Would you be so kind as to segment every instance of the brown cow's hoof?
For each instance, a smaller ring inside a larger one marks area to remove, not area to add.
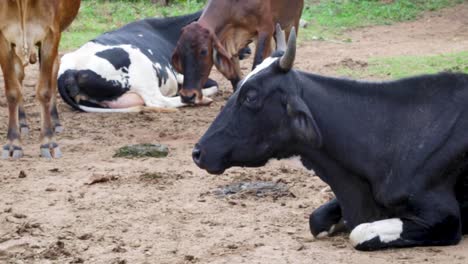
[[[2,150],[2,159],[9,159],[10,157],[16,160],[22,158],[23,156],[23,151],[21,147],[20,146],[10,145],[8,144],[4,146]]]
[[[200,106],[209,106],[213,101],[214,100],[210,98],[205,96],[206,97],[203,97],[200,101],[197,97],[197,103],[196,101],[195,105]]]
[[[20,132],[21,136],[25,136],[29,134],[29,127],[27,125],[23,124],[21,124],[20,127]]]
[[[59,134],[63,132],[64,131],[64,127],[60,125],[56,125],[58,126],[55,126],[55,133]]]
[[[62,157],[62,153],[57,143],[49,143],[49,144],[45,144],[41,145],[40,150],[41,157],[45,158],[46,159],[60,158]]]

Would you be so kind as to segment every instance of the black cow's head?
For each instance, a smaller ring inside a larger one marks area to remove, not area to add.
[[[236,74],[229,56],[217,37],[213,32],[197,22],[193,22],[182,29],[181,35],[178,41],[172,57],[172,64],[177,71],[185,76],[182,87],[179,91],[182,101],[189,104],[203,104],[203,99],[202,88],[208,79],[212,66],[215,64],[222,73],[228,77]]]
[[[297,86],[297,72],[291,69],[295,58],[296,41],[295,30],[292,30],[286,51],[284,53],[286,46],[284,34],[277,26],[277,38],[279,50],[261,64],[240,83],[239,88],[231,98],[193,150],[193,160],[199,167],[213,174],[220,174],[229,167],[236,166],[258,167],[264,165],[269,159],[285,157],[294,154],[294,146],[309,144],[316,147],[321,146],[321,135],[311,112],[301,97],[302,89]]]

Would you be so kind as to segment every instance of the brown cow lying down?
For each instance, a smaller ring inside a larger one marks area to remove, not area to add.
[[[271,45],[272,38],[275,31],[275,26],[278,22],[288,35],[294,25],[297,29],[303,7],[303,0],[292,1],[284,0],[210,0],[199,20],[183,28],[175,51],[172,58],[172,63],[175,69],[184,75],[183,87],[179,92],[184,103],[196,104],[203,99],[202,86],[207,80],[213,65],[230,81],[235,89],[242,76],[239,64],[239,51],[255,39],[257,44],[254,60],[253,69],[272,53]]]
[[[73,20],[77,14],[81,0],[0,0],[0,63],[4,76],[9,115],[9,122],[7,136],[7,143],[3,148],[2,155],[4,159],[11,157],[15,159],[21,158],[23,153],[20,141],[20,132],[24,134],[28,132],[21,91],[22,83],[24,76],[24,67],[29,63],[34,64],[39,57],[40,67],[40,73],[36,90],[36,94],[41,106],[41,155],[46,158],[60,157],[61,153],[54,138],[54,133],[62,130],[58,117],[55,100],[56,92],[56,79],[58,67],[58,49],[61,33]]]

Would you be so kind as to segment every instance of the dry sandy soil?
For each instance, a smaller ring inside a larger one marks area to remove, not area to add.
[[[328,187],[316,177],[286,162],[276,162],[263,168],[255,169],[234,168],[219,176],[212,176],[197,168],[191,160],[191,148],[208,127],[231,92],[230,86],[214,70],[213,75],[224,88],[210,107],[181,109],[178,113],[163,114],[153,113],[105,115],[76,113],[61,102],[60,106],[61,118],[66,129],[58,138],[65,156],[56,161],[44,161],[39,156],[39,117],[33,93],[37,69],[31,67],[24,91],[31,132],[24,140],[25,156],[21,161],[0,161],[0,263],[361,263],[468,263],[468,238],[456,246],[435,248],[417,248],[368,253],[356,251],[349,245],[347,234],[315,241],[309,232],[308,216],[312,210],[333,197]],[[346,43],[313,41],[300,44],[296,66],[300,69],[334,75],[334,64],[365,60],[370,56],[425,55],[468,50],[468,3],[455,7],[428,14],[414,22],[365,28],[346,33],[354,42]],[[221,198],[212,193],[220,186],[245,181],[256,180],[277,181],[287,184],[290,194],[285,196],[271,195],[260,197],[247,193]],[[131,160],[112,157],[116,149],[126,144],[159,142],[170,146],[170,155],[163,159],[148,158]],[[5,139],[7,118],[4,98],[0,98],[0,132]],[[111,181],[87,185],[93,177],[108,177]],[[250,67],[246,62],[245,71]],[[3,80],[0,85],[3,91]]]

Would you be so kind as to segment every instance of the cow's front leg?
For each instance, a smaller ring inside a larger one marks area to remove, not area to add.
[[[55,99],[57,86],[56,65],[58,53],[58,46],[60,38],[60,33],[54,33],[50,30],[47,36],[40,46],[40,72],[39,81],[36,90],[36,95],[40,103],[41,109],[41,143],[40,150],[41,156],[48,159],[53,158],[58,158],[62,155],[59,147],[54,138],[55,128],[53,124],[52,113],[55,107]]]
[[[29,132],[29,125],[28,127],[27,122],[26,113],[24,107],[24,102],[22,97],[21,97],[18,103],[18,115],[20,134],[22,136],[26,136]],[[22,86],[25,75],[24,68],[19,58],[15,55],[12,55],[14,59],[12,60],[13,66],[14,71],[20,86],[21,88]]]
[[[22,98],[21,98],[19,102],[18,109],[19,127],[21,136],[26,136],[29,132],[29,127],[27,124],[27,120],[25,111],[24,106],[24,102]],[[19,82],[20,86],[22,86],[25,75],[24,70],[24,68],[19,58],[16,58],[13,60],[15,73]]]
[[[60,133],[64,131],[63,127],[60,122],[59,116],[57,108],[57,97],[56,88],[53,88],[54,90],[51,101],[51,114],[52,122],[55,134],[56,133]],[[58,56],[56,56],[54,63],[54,70],[52,74],[54,74],[51,76],[57,76],[58,74],[59,65],[60,65]],[[57,82],[55,77],[54,80],[54,87],[57,87]]]
[[[344,225],[340,206],[337,199],[335,198],[316,209],[312,213],[309,218],[309,222],[310,230],[313,236],[317,238],[321,238],[326,236],[330,236],[343,231],[346,229]]]
[[[252,68],[253,71],[255,69],[257,65],[261,64],[263,60],[271,54],[271,44],[273,32],[273,28],[268,28],[270,29],[266,29],[259,31],[254,60]]]
[[[20,128],[20,132],[22,136],[26,136],[29,132],[29,127],[27,123],[27,120],[25,111],[23,103],[24,102],[20,102],[18,109],[19,123]]]
[[[54,95],[52,100],[52,104],[51,115],[54,131],[56,133],[62,133],[64,129],[60,122],[57,106],[56,99],[56,95]]]
[[[5,159],[12,157],[15,159],[19,159],[23,156],[23,152],[20,141],[19,118],[19,108],[22,101],[21,84],[18,75],[18,71],[23,71],[22,66],[15,71],[15,65],[18,59],[8,41],[7,41],[0,32],[0,65],[3,72],[5,85],[5,93],[8,105],[8,110],[9,116],[7,136],[7,144],[2,147],[2,158]]]
[[[460,212],[456,200],[448,190],[446,195],[428,195],[416,202],[411,202],[410,206],[414,212],[414,215],[410,214],[400,218],[396,218],[386,219],[369,223],[364,223],[357,226],[353,229],[350,235],[350,239],[353,246],[359,250],[370,251],[388,248],[395,248],[421,246],[440,246],[457,244],[461,238]]]
[[[233,91],[236,91],[237,87],[238,84],[242,77],[242,73],[240,67],[239,57],[238,56],[234,56],[231,58],[231,62],[234,67],[235,74],[236,75],[229,79],[232,85],[233,89]]]

